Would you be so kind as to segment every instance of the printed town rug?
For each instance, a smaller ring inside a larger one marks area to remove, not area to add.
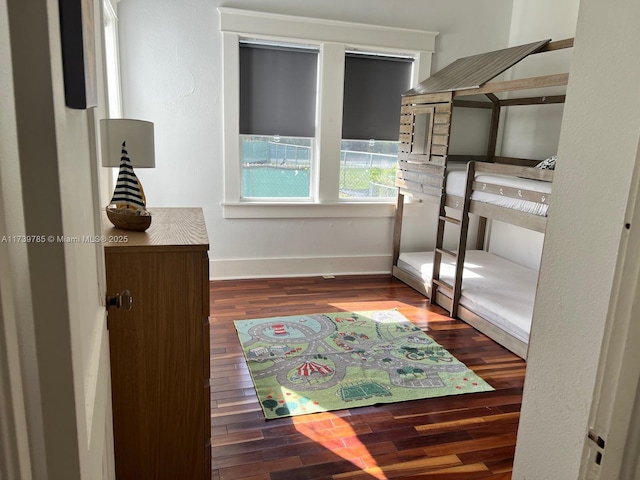
[[[342,312],[234,321],[262,408],[267,419],[394,402],[487,391],[494,389],[397,311],[387,310],[366,312]]]

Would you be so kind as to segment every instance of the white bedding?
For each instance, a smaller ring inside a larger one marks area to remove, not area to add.
[[[538,272],[509,261],[485,251],[469,250],[466,255],[460,304],[522,341],[528,342],[538,277]],[[413,252],[411,253],[401,253],[397,266],[427,282],[431,281],[433,262],[433,252]],[[448,283],[453,283],[455,272],[455,264],[443,257],[441,268],[441,278]]]
[[[531,201],[477,191],[472,192],[471,199],[533,214],[543,216],[547,216],[548,205]],[[476,181],[539,192],[544,195],[551,193],[551,183],[517,177],[500,175],[476,175]],[[447,178],[446,193],[452,195],[464,197],[466,178],[466,172],[455,170],[449,172]]]

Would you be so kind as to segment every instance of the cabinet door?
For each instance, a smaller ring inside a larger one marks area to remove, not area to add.
[[[203,381],[204,348],[203,333],[203,282],[202,251],[107,253],[107,288],[114,293],[128,288],[133,298],[133,308],[129,311],[109,310],[109,331],[111,350],[115,456],[117,479],[152,478],[156,479],[203,478],[207,470],[203,448],[211,432],[205,432]]]
[[[205,251],[202,256],[201,265],[203,291],[202,308],[202,319],[203,363],[202,368],[204,395],[203,405],[205,444],[204,447],[204,480],[211,480],[211,461],[212,457],[211,442],[211,387],[210,380],[211,374],[210,325],[209,321],[210,307],[209,260],[208,254]]]

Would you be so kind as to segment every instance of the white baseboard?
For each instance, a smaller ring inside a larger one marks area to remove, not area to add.
[[[391,273],[391,255],[362,255],[362,256],[285,258],[224,259],[210,259],[210,280],[288,277],[301,277],[331,275],[370,274]]]

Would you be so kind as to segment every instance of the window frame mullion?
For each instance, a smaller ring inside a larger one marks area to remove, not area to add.
[[[344,79],[344,55],[346,47],[343,43],[326,42],[322,45],[319,58],[317,106],[316,111],[316,147],[314,158],[314,174],[312,178],[314,197],[318,203],[338,203],[339,195],[340,151],[341,147]]]
[[[239,126],[240,108],[239,98],[240,94],[239,53],[239,35],[235,33],[223,32],[222,37],[223,81],[224,89],[223,116],[224,120],[223,125],[224,151],[224,202],[238,202],[241,196],[241,163]]]

